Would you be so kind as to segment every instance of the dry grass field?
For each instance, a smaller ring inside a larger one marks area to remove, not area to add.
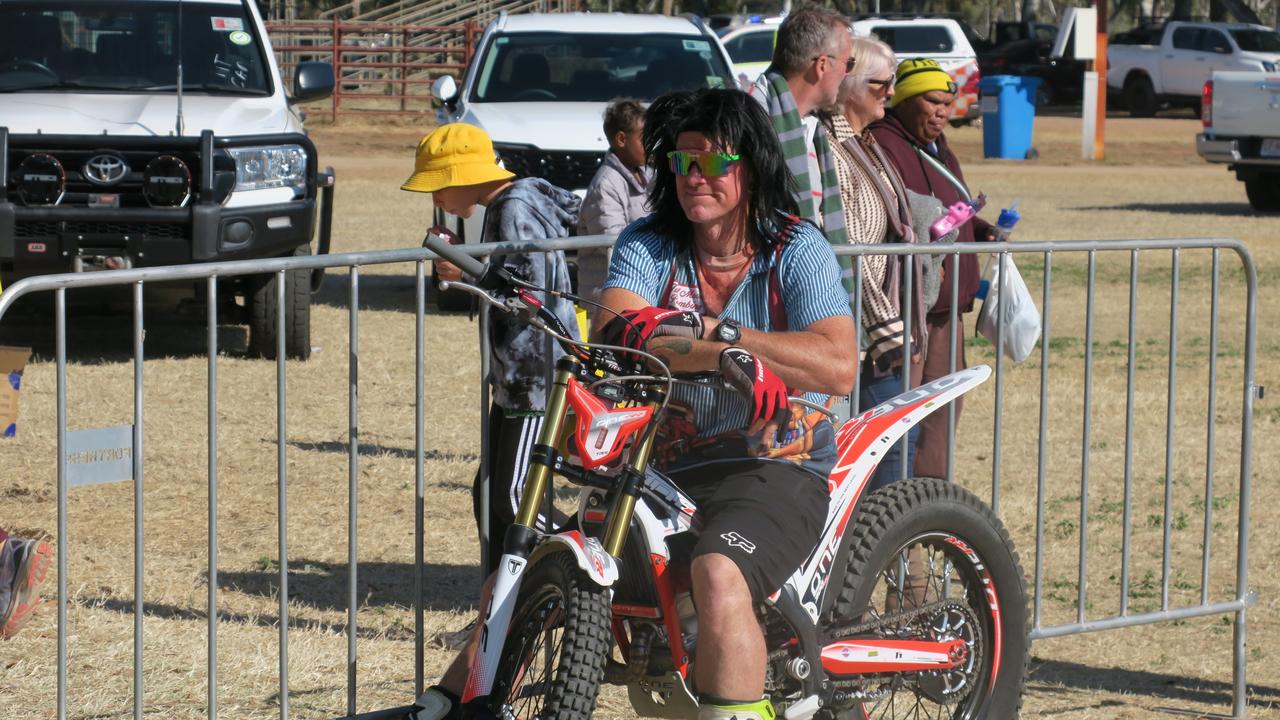
[[[1111,121],[1106,163],[1079,162],[1079,120],[1055,117],[1037,121],[1037,162],[982,161],[979,129],[951,131],[971,183],[1000,205],[1019,199],[1021,240],[1216,236],[1238,238],[1248,246],[1259,273],[1257,382],[1272,385],[1280,368],[1280,307],[1270,292],[1280,279],[1280,216],[1254,215],[1234,177],[1194,156],[1195,120]],[[1044,626],[1075,621],[1083,447],[1089,447],[1086,618],[1108,617],[1119,611],[1129,253],[1098,254],[1094,311],[1091,433],[1083,439],[1087,267],[1082,256],[1062,252],[1053,258],[1043,586],[1040,607]],[[145,382],[145,715],[182,719],[206,717],[207,503],[206,378],[202,323],[155,311],[149,317]],[[414,422],[414,268],[382,265],[361,269],[359,329],[358,711],[405,705],[413,694]],[[346,707],[348,273],[332,271],[313,308],[313,360],[288,366],[289,710],[297,718],[340,718]],[[243,358],[244,328],[220,328],[218,419],[218,703],[221,718],[278,718],[277,640],[279,624],[276,480],[275,364]],[[1172,470],[1170,605],[1199,603],[1205,508],[1212,510],[1208,598],[1226,601],[1234,592],[1243,360],[1243,276],[1235,253],[1222,253],[1213,496],[1205,498],[1209,290],[1208,252],[1181,253]],[[1210,617],[1034,643],[1023,716],[1084,720],[1230,714],[1231,618]],[[465,316],[432,314],[427,318],[426,676],[441,672],[475,604],[478,571],[469,491],[478,445],[476,326]],[[128,718],[132,714],[133,489],[123,483],[73,489],[69,498],[68,555],[69,718]],[[1130,606],[1133,611],[1156,610],[1161,601],[1168,384],[1170,252],[1142,255],[1138,287]],[[399,192],[423,127],[405,123],[316,126],[322,157],[338,171],[335,252],[415,247],[431,217],[429,197]],[[1029,583],[1034,572],[1040,364],[1038,351],[1022,365],[1005,364],[1002,449],[993,457],[994,382],[970,394],[959,428],[956,479],[989,498],[993,467],[1001,476],[1001,514],[1015,538]],[[0,524],[16,534],[56,534],[55,370],[49,333],[27,316],[0,322],[0,343],[34,344],[37,353],[25,377],[18,437],[0,441]],[[1256,404],[1249,573],[1260,602],[1247,616],[1251,717],[1280,717],[1280,487],[1279,410],[1271,394]],[[68,402],[71,430],[131,423],[132,379],[127,322],[101,304],[71,317]],[[0,719],[31,720],[55,717],[56,615],[52,601],[22,633],[0,646]],[[1044,258],[1024,255],[1017,260],[1039,304]],[[606,689],[597,717],[633,717],[622,693]],[[989,343],[968,336],[969,362],[995,362]]]

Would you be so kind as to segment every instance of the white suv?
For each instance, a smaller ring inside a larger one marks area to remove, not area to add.
[[[0,2],[0,282],[54,273],[265,258],[328,252],[333,188],[333,171],[320,168],[316,148],[305,133],[297,103],[329,96],[335,80],[330,65],[305,61],[295,68],[293,90],[287,93],[256,3],[249,0],[51,0],[39,2]],[[276,352],[277,295],[274,275],[222,279],[221,297],[244,296],[250,353],[272,357]],[[287,355],[304,360],[310,353],[310,300],[323,272],[299,269],[287,272],[284,315]],[[174,289],[200,299],[204,292],[189,282]]]
[[[584,194],[608,146],[602,127],[603,113],[611,99],[629,97],[647,103],[670,91],[708,87],[734,87],[730,60],[716,36],[697,17],[600,13],[510,14],[503,13],[485,29],[459,89],[452,76],[438,78],[432,91],[443,104],[439,121],[471,123],[487,131],[504,166],[522,177],[541,177],[560,187]],[[454,231],[466,243],[480,242],[481,212],[465,223],[439,212],[436,222]]]
[[[893,48],[898,62],[908,59],[927,58],[936,60],[954,79],[959,89],[953,109],[951,123],[956,126],[976,120],[980,115],[978,96],[979,71],[976,52],[958,21],[950,18],[935,17],[890,18],[877,17],[857,20],[851,25],[855,35],[878,37]]]

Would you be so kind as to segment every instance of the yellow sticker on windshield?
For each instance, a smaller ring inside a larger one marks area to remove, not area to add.
[[[228,38],[232,44],[243,46],[250,44],[252,39],[248,32],[241,31],[237,31],[229,34]]]

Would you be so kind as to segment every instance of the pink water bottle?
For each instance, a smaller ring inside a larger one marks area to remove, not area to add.
[[[976,198],[966,201],[957,202],[950,207],[948,213],[937,220],[930,227],[931,241],[937,241],[950,233],[955,229],[971,219],[985,206],[986,202],[985,194],[979,194]]]

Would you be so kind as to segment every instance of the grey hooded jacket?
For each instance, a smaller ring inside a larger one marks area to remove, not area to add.
[[[646,204],[648,187],[652,182],[654,171],[649,166],[642,167],[646,182],[641,183],[614,152],[608,152],[587,188],[577,226],[579,235],[595,235],[600,234],[617,235],[632,222],[649,214]],[[578,271],[579,295],[597,301],[608,272],[610,248],[591,248],[578,251]]]
[[[492,312],[490,316],[491,376],[494,403],[511,412],[544,411],[548,369],[563,353],[554,344],[551,362],[547,362],[546,337],[542,332],[504,313]],[[539,178],[524,178],[515,181],[487,206],[482,242],[536,241],[567,237],[577,222],[580,200],[576,195]],[[571,290],[569,273],[563,250],[548,254],[524,253],[506,255],[501,258],[506,270],[536,285],[566,292]],[[574,304],[563,300],[552,300],[538,292],[539,299],[551,307],[575,339],[580,339]],[[548,257],[550,261],[550,276],[546,273]]]

